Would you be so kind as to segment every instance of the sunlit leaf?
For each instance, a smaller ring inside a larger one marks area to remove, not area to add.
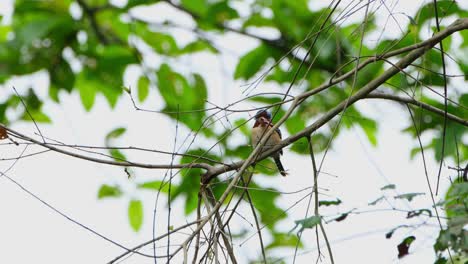
[[[117,138],[121,136],[126,132],[126,128],[122,127],[118,127],[109,132],[106,136],[106,140],[109,140]]]
[[[138,86],[137,84],[138,90],[138,98],[140,102],[143,102],[147,97],[149,93],[149,85],[150,83],[147,77],[143,76],[141,76],[138,80]]]
[[[111,186],[112,185],[102,184],[98,192],[98,199],[109,198],[113,198],[120,197],[122,194],[122,190],[121,192],[120,186],[117,185]]]
[[[128,210],[128,214],[130,225],[134,231],[138,231],[141,227],[143,222],[143,206],[141,201],[139,200],[131,200],[129,203]]]

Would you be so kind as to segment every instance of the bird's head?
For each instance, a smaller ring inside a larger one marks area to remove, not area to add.
[[[261,110],[256,113],[255,118],[256,124],[265,125],[270,124],[271,122],[271,113],[266,110]]]
[[[255,120],[257,120],[262,117],[268,120],[269,121],[271,121],[271,113],[269,111],[265,110],[259,110],[256,114],[255,116]]]

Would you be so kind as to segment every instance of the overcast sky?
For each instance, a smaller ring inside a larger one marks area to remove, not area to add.
[[[134,246],[151,238],[152,211],[156,193],[134,190],[122,169],[84,161],[53,153],[48,153],[20,160],[7,175],[41,198],[77,221],[128,247]],[[390,102],[374,101],[357,104],[370,117],[385,117],[385,122],[380,122],[377,148],[370,145],[361,129],[353,128],[339,135],[325,160],[320,182],[325,199],[339,198],[345,202],[340,208],[324,208],[322,212],[326,216],[341,213],[353,208],[361,208],[382,195],[381,187],[390,183],[396,184],[398,193],[415,192],[427,193],[410,204],[403,202],[391,203],[401,209],[431,207],[421,157],[410,160],[409,150],[417,145],[402,129],[408,126],[408,116],[405,108]],[[45,206],[5,178],[0,179],[0,263],[104,263],[122,253],[121,249],[71,222]],[[47,74],[39,72],[28,78],[15,78],[1,87],[2,93],[10,94],[13,85],[23,94],[31,85],[45,102],[44,112],[54,121],[51,125],[40,124],[41,132],[48,137],[72,144],[103,145],[105,135],[114,128],[124,126],[128,128],[127,133],[118,141],[119,145],[144,146],[170,151],[172,147],[176,124],[164,116],[134,111],[131,100],[123,95],[114,109],[110,109],[104,98],[99,96],[91,112],[84,111],[77,93],[60,94],[61,104],[56,104],[47,99],[48,87]],[[435,224],[415,230],[405,229],[397,231],[392,239],[385,239],[385,233],[404,222],[406,214],[392,211],[378,212],[351,216],[343,222],[326,225],[337,263],[395,263],[430,263],[434,261],[433,245],[438,228]],[[231,80],[237,57],[257,45],[257,41],[230,34],[216,43],[227,51],[220,57],[203,54],[178,61],[176,68],[182,71],[197,69],[203,73],[209,86],[209,100],[223,106],[242,97],[242,83]],[[290,175],[285,178],[256,176],[260,182],[286,192],[299,190],[313,183],[309,159],[286,150],[282,160]],[[133,198],[143,199],[145,216],[143,227],[138,233],[132,232],[127,219],[128,201]],[[317,257],[314,231],[306,230],[303,236],[305,247],[300,253],[296,263],[309,263]],[[259,257],[258,240],[255,236],[244,244],[236,244],[234,248],[242,262]],[[119,199],[97,200],[98,187],[102,184],[121,184],[125,189],[126,196]],[[162,9],[140,10],[138,15],[161,19],[177,16],[177,22],[191,24],[190,20],[167,7]],[[294,220],[304,218],[307,198],[291,210],[288,218],[280,222],[280,228],[288,232],[294,225]],[[418,238],[406,258],[398,261],[396,246],[410,233]],[[183,216],[183,200],[179,199],[173,203],[173,223],[175,227],[195,219],[195,215]],[[170,157],[127,153],[131,160],[155,163],[170,163]],[[162,178],[166,171],[150,170],[135,170],[136,182]],[[166,198],[160,197],[157,226],[160,235],[166,228]],[[393,10],[411,15],[423,1],[400,1]],[[24,147],[0,146],[0,158],[14,157],[20,154]],[[142,107],[157,109],[163,104],[159,96],[154,89]],[[290,206],[307,193],[303,192],[293,195],[282,195],[279,203],[284,209]],[[36,131],[32,123],[15,123],[14,129],[33,136]],[[427,153],[429,175],[435,180],[438,165],[433,159],[433,153]],[[130,69],[125,76],[126,86],[134,86],[139,71]],[[11,1],[1,0],[0,11],[8,20],[11,13]],[[449,184],[448,177],[454,173],[443,166],[441,190],[445,190]],[[399,27],[390,21],[383,35],[399,34]],[[152,263],[151,259],[133,256],[124,263]],[[246,223],[241,219],[235,219],[233,228],[239,230]],[[293,250],[278,250],[277,256],[293,256]],[[257,91],[279,91],[278,87],[264,86]],[[1,172],[11,166],[12,162],[2,161],[0,165]],[[376,23],[382,26],[388,17],[380,15]],[[175,245],[185,237],[181,235],[172,239]],[[403,29],[407,22],[403,15],[399,22]],[[158,58],[151,58],[155,66],[162,61]],[[180,139],[184,138],[189,131],[182,129]],[[179,31],[179,42],[187,41]],[[26,153],[30,153],[40,148],[30,147]],[[249,118],[246,112],[235,116]],[[246,215],[250,215],[247,207],[242,207]],[[314,0],[310,8],[318,9]],[[379,208],[390,208],[384,202]],[[203,147],[208,142],[196,142]],[[395,196],[396,192],[388,192],[388,196]],[[389,7],[396,3],[389,0]],[[287,258],[286,263],[292,262],[292,258]],[[149,247],[142,252],[151,252]]]

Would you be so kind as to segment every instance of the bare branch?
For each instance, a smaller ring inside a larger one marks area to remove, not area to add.
[[[444,110],[442,110],[438,108],[428,104],[419,101],[412,98],[403,97],[395,95],[380,93],[369,93],[371,94],[367,95],[365,99],[383,99],[390,100],[406,104],[411,104],[417,106],[421,108],[429,111],[436,114],[444,116],[445,114]],[[468,127],[468,120],[463,119],[455,115],[448,113],[447,114],[447,118],[451,120],[460,124]]]

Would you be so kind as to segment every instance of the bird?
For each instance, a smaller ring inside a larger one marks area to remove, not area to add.
[[[252,144],[254,148],[257,146],[263,136],[267,134],[273,126],[271,119],[271,113],[266,110],[261,110],[256,113],[254,127],[253,125],[251,136],[252,140]],[[263,147],[261,151],[263,152],[270,149],[281,142],[282,138],[281,132],[279,128],[276,128]],[[279,171],[282,176],[286,176],[287,174],[282,164],[279,156],[284,154],[282,149],[277,152],[271,155],[272,156]]]

